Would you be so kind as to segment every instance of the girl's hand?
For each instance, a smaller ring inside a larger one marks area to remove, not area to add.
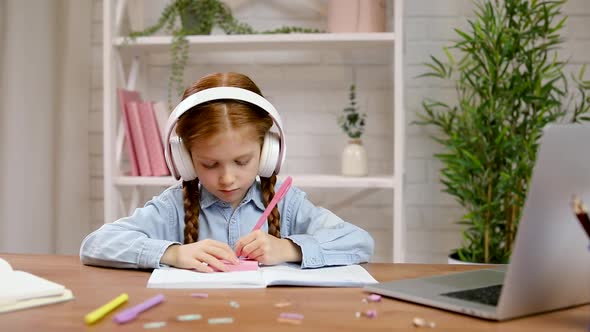
[[[299,246],[295,245],[291,240],[278,238],[267,233],[261,230],[256,230],[239,239],[236,245],[236,255],[246,257],[257,261],[265,265],[273,265],[285,262],[296,262],[301,261],[301,251]]]
[[[238,259],[229,246],[225,243],[209,239],[205,239],[194,243],[182,245],[173,245],[167,248],[161,259],[162,263],[180,268],[189,269],[193,269],[200,272],[213,272],[212,267],[225,272],[228,270],[224,263],[220,261],[221,259],[237,264],[239,263]]]

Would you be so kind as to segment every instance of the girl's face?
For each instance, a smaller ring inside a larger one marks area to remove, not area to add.
[[[255,180],[258,172],[261,149],[260,143],[257,139],[252,128],[246,127],[238,129],[231,129],[220,133],[207,140],[196,142],[191,149],[191,154],[194,167],[200,182],[205,188],[219,199],[230,204],[235,209],[240,203]]]

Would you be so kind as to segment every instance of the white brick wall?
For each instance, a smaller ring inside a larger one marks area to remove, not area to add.
[[[185,76],[186,84],[211,71],[240,71],[250,75],[280,111],[284,119],[289,146],[286,172],[336,173],[339,169],[339,154],[347,140],[336,125],[335,116],[347,103],[348,86],[353,78],[353,72],[348,64],[354,59],[362,58],[366,64],[355,66],[359,104],[369,115],[365,141],[370,159],[370,172],[374,174],[390,172],[392,168],[391,141],[391,97],[392,85],[387,57],[382,54],[363,50],[344,56],[339,52],[312,53],[277,52],[270,53],[252,52],[249,57],[255,59],[244,65],[241,56],[216,53],[191,57]],[[443,193],[438,178],[440,163],[431,156],[440,149],[428,136],[430,129],[412,125],[423,98],[427,96],[452,102],[454,97],[453,86],[415,77],[424,71],[422,64],[431,54],[441,56],[441,48],[455,37],[453,27],[466,28],[466,18],[472,15],[472,0],[408,0],[404,2],[405,54],[405,93],[407,132],[406,188],[407,260],[414,262],[444,262],[450,249],[456,247],[460,240],[459,228],[452,223],[462,212],[449,196]],[[371,232],[377,243],[375,261],[391,260],[391,245],[392,192],[388,190],[339,190],[315,189],[306,190],[313,201]],[[89,125],[92,195],[91,207],[94,227],[103,223],[102,182],[102,0],[94,0],[93,29],[93,74]],[[233,12],[240,19],[249,23],[257,29],[267,29],[285,25],[298,25],[325,29],[327,20],[302,3],[283,0],[247,1]],[[590,0],[570,0],[563,10],[570,18],[566,33],[566,50],[571,58],[573,69],[590,62]],[[143,98],[165,100],[169,67],[165,56],[151,56],[147,79],[149,83]],[[145,0],[146,22],[154,22],[164,3],[159,0]],[[144,193],[144,201],[159,192],[159,187]]]

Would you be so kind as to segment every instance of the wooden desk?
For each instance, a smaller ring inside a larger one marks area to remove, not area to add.
[[[0,331],[59,331],[102,330],[117,331],[144,330],[143,323],[165,320],[168,324],[157,331],[203,330],[220,331],[356,331],[367,329],[389,331],[416,331],[421,330],[450,331],[586,331],[590,320],[590,305],[497,323],[386,298],[380,302],[367,304],[362,301],[368,294],[357,288],[328,288],[274,287],[263,289],[205,290],[210,296],[206,299],[192,298],[189,294],[195,290],[167,290],[146,288],[149,271],[122,270],[82,266],[77,256],[1,254],[0,256],[10,262],[14,269],[26,271],[65,285],[73,291],[75,297],[72,301],[19,311],[0,315]],[[135,321],[120,326],[112,322],[112,313],[93,326],[85,326],[83,318],[86,314],[123,292],[129,293],[129,301],[122,308],[129,307],[162,292],[167,297],[164,303],[142,314]],[[476,266],[454,265],[394,264],[366,264],[366,268],[379,281],[445,273],[480,268]],[[276,322],[280,312],[301,312],[305,317],[301,325],[292,325]],[[436,329],[416,328],[411,324],[414,317],[420,317],[436,322]],[[207,318],[227,316],[234,317],[234,323],[229,325],[208,325]],[[204,319],[188,322],[176,322],[175,316],[190,313],[200,313]],[[377,309],[377,318],[355,317],[355,312],[370,309]],[[289,300],[293,305],[285,308],[275,308],[276,302]],[[233,308],[228,303],[233,300],[240,304],[240,308]]]

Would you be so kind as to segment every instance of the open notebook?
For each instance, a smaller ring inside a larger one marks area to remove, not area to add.
[[[60,284],[48,280],[27,272],[21,271],[15,271],[6,260],[0,258],[0,313],[7,312],[59,302],[67,301],[73,298],[72,292]]]
[[[291,264],[284,264],[275,266],[265,266],[249,271],[241,271],[204,273],[174,268],[155,269],[152,273],[147,285],[148,288],[264,288],[268,286],[288,285],[294,286],[341,287],[362,287],[368,284],[378,283],[364,268],[358,265],[328,267],[313,269],[301,269],[299,265]]]

